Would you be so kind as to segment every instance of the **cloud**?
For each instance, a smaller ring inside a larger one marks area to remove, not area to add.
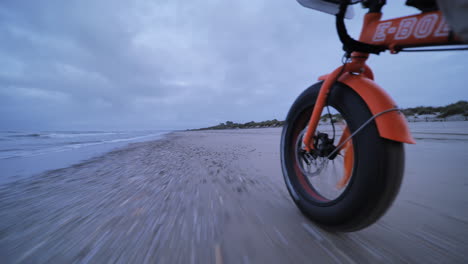
[[[156,129],[200,127],[230,120],[240,122],[278,118],[283,119],[296,96],[320,76],[338,65],[342,54],[341,47],[334,30],[334,17],[300,7],[295,1],[269,0],[250,1],[246,0],[232,1],[206,0],[138,1],[90,1],[19,1],[5,0],[0,3],[0,60],[2,64],[0,71],[0,129]],[[441,102],[440,97],[417,102],[417,96],[407,96],[409,90],[417,94],[423,91],[412,79],[427,81],[426,90],[435,93],[439,90],[428,78],[443,80],[452,74],[451,69],[463,69],[466,55],[431,57],[433,55],[418,55],[400,59],[385,55],[370,60],[378,78],[403,105]],[[444,66],[430,77],[414,72],[415,67],[426,73],[429,66],[421,65],[421,61]],[[449,80],[451,87],[457,87],[467,80],[465,76]],[[451,98],[467,99],[466,89],[455,89],[456,93]],[[360,22],[350,21],[350,31],[357,35]],[[402,90],[407,83],[413,86]]]

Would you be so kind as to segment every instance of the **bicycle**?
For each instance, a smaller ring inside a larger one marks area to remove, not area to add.
[[[378,54],[387,50],[394,54],[405,51],[409,48],[462,44],[461,38],[454,35],[437,6],[420,8],[422,12],[418,14],[381,21],[384,0],[351,1],[347,0],[324,1],[298,0],[304,6],[331,13],[336,9],[336,28],[345,52],[343,65],[326,75],[319,77],[319,81],[305,90],[296,100],[290,109],[284,124],[281,139],[281,162],[285,183],[292,199],[303,214],[320,226],[331,231],[340,231],[347,232],[360,230],[376,222],[390,207],[399,191],[403,176],[404,166],[404,143],[415,144],[403,114],[392,99],[374,80],[373,72],[366,62],[370,54]],[[364,18],[363,27],[358,41],[348,35],[344,20],[349,6],[361,2],[369,11]],[[318,2],[322,2],[326,8],[320,8]]]

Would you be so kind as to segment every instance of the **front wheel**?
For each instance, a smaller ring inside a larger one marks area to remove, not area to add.
[[[355,231],[366,227],[378,220],[390,206],[398,193],[403,176],[404,160],[404,151],[402,143],[388,140],[380,137],[374,121],[372,121],[343,146],[335,155],[329,155],[337,145],[342,133],[345,139],[373,116],[363,99],[350,88],[341,83],[336,83],[328,96],[327,103],[331,115],[323,115],[319,126],[314,137],[315,151],[311,152],[304,151],[302,140],[322,83],[320,82],[308,88],[297,98],[289,112],[283,128],[281,140],[281,158],[283,175],[291,197],[304,215],[321,226],[331,231]]]

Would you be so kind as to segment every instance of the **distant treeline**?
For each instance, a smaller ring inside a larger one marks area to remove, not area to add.
[[[437,115],[438,118],[445,118],[449,116],[458,115],[468,116],[468,101],[463,101],[463,100],[446,106],[440,107],[433,107],[419,106],[417,107],[404,109],[403,112],[405,116],[424,115]]]
[[[468,118],[468,101],[458,101],[458,102],[441,107],[432,107],[420,106],[412,108],[407,108],[402,110],[406,117],[421,115],[434,115],[438,118],[444,118],[455,115],[462,115]],[[237,123],[230,121],[226,121],[225,123],[221,123],[215,126],[191,130],[199,130],[222,129],[232,129],[255,128],[278,127],[283,126],[284,121],[279,121],[276,119],[272,119],[274,120],[270,120],[259,122],[252,121],[245,123]],[[339,114],[333,114],[332,117],[334,122],[339,122],[344,118]],[[321,122],[328,122],[330,117],[327,113],[321,117]]]
[[[226,121],[225,123],[221,123],[215,126],[204,128],[196,129],[192,129],[194,130],[198,130],[219,129],[232,129],[241,128],[239,129],[246,128],[257,128],[276,127],[280,127],[283,125],[284,121],[279,121],[275,119],[271,120],[269,120],[260,122],[256,122],[252,121],[245,123],[235,123],[231,121]]]

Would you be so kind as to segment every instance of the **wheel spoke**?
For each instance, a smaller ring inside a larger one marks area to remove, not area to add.
[[[333,130],[324,126],[316,132],[315,140],[316,148],[314,154],[304,151],[303,138],[307,127],[302,130],[297,138],[296,147],[296,152],[299,169],[306,178],[313,189],[319,194],[327,199],[332,200],[338,198],[344,190],[351,178],[353,167],[354,153],[352,149],[352,140],[346,142],[334,157],[328,158],[329,151],[334,149],[334,142],[337,145],[349,138],[350,132],[344,121],[343,124],[337,123]],[[341,136],[335,139],[331,137],[330,131],[333,131],[333,135],[336,133]],[[337,127],[338,131],[334,131]]]

